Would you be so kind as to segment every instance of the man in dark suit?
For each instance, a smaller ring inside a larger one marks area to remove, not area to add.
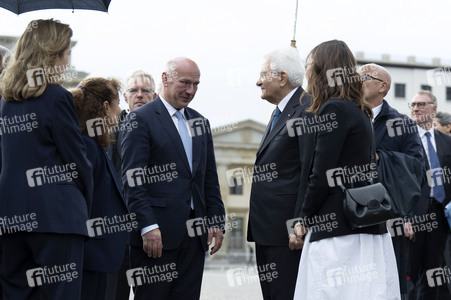
[[[412,261],[418,263],[412,267],[412,278],[416,283],[416,289],[413,299],[429,300],[435,299],[439,300],[450,299],[451,297],[446,285],[451,279],[449,272],[451,266],[446,266],[444,262],[444,252],[447,235],[450,229],[444,216],[444,207],[451,199],[451,175],[449,171],[451,167],[451,137],[434,129],[433,118],[437,110],[437,99],[430,91],[419,91],[409,104],[412,118],[418,125],[418,133],[421,139],[427,166],[426,176],[429,182],[422,190],[422,199],[416,209],[417,215],[429,216],[430,223],[434,224],[433,230],[416,233],[416,241]],[[439,280],[436,275],[440,275]]]
[[[388,71],[383,67],[376,64],[365,64],[358,70],[362,77],[364,92],[364,97],[373,112],[373,125],[375,140],[376,151],[399,152],[417,158],[419,164],[424,167],[424,160],[421,149],[421,142],[416,130],[416,125],[406,116],[399,113],[396,109],[392,108],[384,98],[387,94],[391,85],[391,77]],[[406,253],[409,241],[406,237],[413,239],[413,234],[410,230],[405,230],[403,235],[392,237],[396,257],[400,283],[401,293],[404,298],[408,291],[407,273],[408,265]],[[405,129],[398,132],[394,129],[397,125],[393,125],[394,122],[402,122],[401,128]],[[407,222],[405,226],[411,226]]]
[[[305,111],[311,104],[311,98],[301,87],[304,74],[298,51],[293,46],[270,53],[262,67],[257,84],[262,90],[261,98],[277,106],[269,123],[263,137],[257,153],[253,176],[257,176],[269,167],[278,174],[271,180],[253,180],[250,201],[250,209],[247,240],[256,242],[256,259],[260,275],[268,272],[266,266],[274,264],[278,276],[270,281],[261,281],[260,283],[264,299],[293,299],[301,251],[301,246],[295,239],[294,233],[289,235],[287,228],[292,226],[291,221],[299,216],[303,197],[305,192],[312,150],[313,133],[305,131],[306,127],[301,125],[307,115]]]
[[[131,270],[127,271],[129,283],[135,286],[135,299],[199,299],[205,255],[214,237],[215,241],[210,254],[216,253],[222,245],[225,213],[220,194],[212,139],[209,122],[196,111],[187,107],[194,97],[199,84],[200,72],[196,63],[188,58],[177,58],[170,61],[162,75],[163,92],[153,101],[135,110],[135,120],[139,125],[131,131],[125,133],[122,142],[122,174],[129,211],[137,216],[139,231],[131,234]]]
[[[157,95],[155,91],[155,81],[151,75],[141,70],[136,70],[127,78],[125,87],[127,87],[123,95],[126,103],[129,105],[129,112],[132,112],[136,109],[153,100]],[[127,245],[122,266],[119,272],[109,274],[108,279],[107,299],[124,300],[128,300],[130,293],[130,287],[127,282],[126,271],[130,268],[129,257],[129,247]],[[130,116],[127,110],[123,110],[118,117],[119,121],[118,128],[114,133],[115,140],[107,146],[107,152],[115,168],[119,178],[121,178],[121,142],[124,132],[126,129],[124,126]],[[122,189],[122,181],[119,182]]]

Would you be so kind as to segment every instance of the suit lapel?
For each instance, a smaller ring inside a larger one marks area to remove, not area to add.
[[[188,161],[182,141],[173,121],[172,118],[164,105],[158,95],[158,97],[154,100],[155,104],[155,109],[156,115],[173,144],[183,161],[186,168],[191,173]]]
[[[119,195],[120,195],[122,200],[123,200],[124,204],[126,204],[125,200],[123,196],[122,189],[119,182],[118,183],[118,179],[116,175],[116,171],[107,153],[104,149],[101,149],[107,164],[107,166],[115,183],[115,185]]]
[[[302,94],[303,90],[300,86],[290,99],[284,109],[281,113],[276,123],[271,131],[269,131],[272,122],[273,116],[267,126],[263,139],[257,152],[257,156],[263,151],[280,131],[286,126],[286,122],[295,114],[297,109],[299,109],[300,99],[300,95]]]

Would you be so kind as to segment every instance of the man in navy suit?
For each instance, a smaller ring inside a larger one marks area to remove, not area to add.
[[[247,240],[256,243],[256,258],[261,279],[269,272],[265,266],[273,266],[278,276],[270,281],[260,281],[262,292],[264,299],[293,299],[301,251],[301,246],[296,240],[293,232],[289,235],[287,228],[287,221],[292,228],[295,219],[299,217],[307,182],[312,151],[314,131],[306,120],[312,117],[304,111],[311,105],[311,98],[301,87],[304,74],[298,51],[292,47],[287,47],[270,53],[262,67],[257,84],[262,90],[261,98],[277,106],[262,139],[260,146],[257,152],[253,176],[257,176],[272,167],[270,174],[274,171],[278,175],[270,180],[253,180],[250,199],[250,209]]]
[[[444,252],[447,235],[450,229],[444,216],[444,208],[451,199],[451,137],[434,129],[433,119],[437,110],[437,99],[430,91],[419,91],[409,104],[412,118],[418,125],[418,133],[421,139],[427,167],[426,176],[429,183],[422,188],[422,200],[416,208],[416,214],[422,216],[428,216],[433,230],[417,232],[411,260],[414,264],[411,275],[416,284],[414,299],[429,300],[435,299],[439,300],[450,299],[451,297],[446,285],[451,279],[450,266],[446,266],[444,260]],[[437,275],[442,276],[440,281]]]
[[[135,121],[139,126],[125,133],[122,142],[122,174],[127,203],[130,213],[136,213],[140,231],[131,234],[131,269],[126,272],[130,285],[134,286],[135,299],[198,299],[200,294],[205,254],[214,237],[215,241],[210,254],[216,253],[222,245],[225,213],[218,182],[212,137],[208,120],[194,110],[187,107],[194,97],[199,84],[200,72],[196,63],[188,58],[177,58],[168,62],[166,69],[162,74],[163,91],[155,100],[135,110]]]
[[[376,64],[366,64],[361,67],[359,71],[362,77],[364,92],[364,97],[373,112],[373,123],[376,151],[399,152],[416,158],[421,165],[424,166],[424,160],[421,150],[421,143],[416,130],[409,130],[409,128],[416,128],[415,123],[392,107],[389,104],[384,98],[387,94],[391,86],[391,76],[385,68]],[[410,230],[405,230],[404,235],[392,237],[397,263],[401,292],[403,295],[408,293],[408,285],[407,276],[408,260],[405,254],[409,244],[407,237],[412,239],[414,235]],[[397,120],[402,120],[403,128],[407,128],[400,134],[393,133],[393,123]],[[410,223],[405,223],[406,229],[410,228]]]

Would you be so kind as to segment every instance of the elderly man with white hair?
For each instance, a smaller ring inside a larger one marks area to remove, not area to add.
[[[297,49],[292,47],[287,47],[275,51],[266,56],[256,85],[261,88],[261,98],[276,106],[263,137],[256,156],[250,200],[250,210],[248,228],[248,241],[256,243],[256,259],[258,267],[261,288],[264,299],[293,299],[302,245],[297,242],[293,231],[287,231],[287,227],[291,227],[299,215],[306,188],[313,143],[313,135],[308,132],[301,132],[306,128],[300,123],[311,116],[304,111],[311,105],[311,96],[302,89],[304,70]]]

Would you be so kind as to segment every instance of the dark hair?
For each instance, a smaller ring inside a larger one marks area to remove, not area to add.
[[[87,129],[87,121],[92,119],[101,118],[105,120],[107,117],[103,104],[106,100],[110,104],[115,99],[119,97],[119,92],[121,88],[121,85],[119,81],[115,79],[108,79],[97,77],[89,78],[82,81],[77,88],[70,91],[73,95],[81,130],[83,134],[88,134]],[[110,135],[107,130],[101,135],[92,136],[99,146],[104,148],[108,146],[111,140]],[[112,124],[107,124],[105,125],[109,126]]]
[[[366,103],[363,97],[363,90],[361,78],[357,72],[356,61],[351,51],[343,41],[331,40],[322,43],[315,47],[309,54],[307,58],[311,58],[312,62],[310,76],[308,83],[307,91],[312,95],[312,106],[307,110],[316,114],[322,106],[329,100],[333,98],[343,99],[354,102],[360,107],[362,111],[366,111],[369,116],[372,116],[372,111]],[[334,71],[338,71],[343,76],[341,80],[335,80]]]
[[[435,118],[437,118],[441,126],[445,126],[451,124],[451,114],[450,114],[446,112],[437,112],[435,116]]]

